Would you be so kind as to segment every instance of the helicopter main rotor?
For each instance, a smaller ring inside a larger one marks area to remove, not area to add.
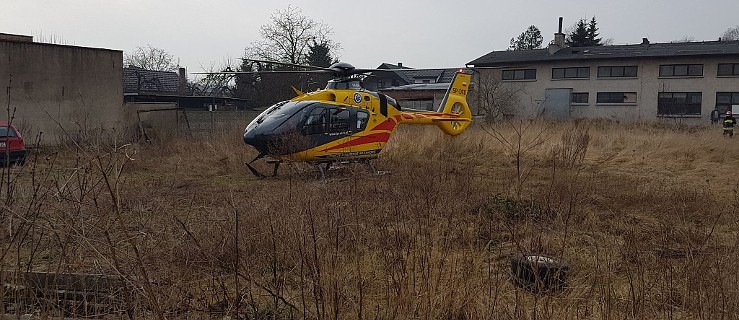
[[[290,63],[253,59],[244,59],[243,60],[249,62],[268,64],[284,66],[296,68],[306,69],[308,70],[268,70],[246,71],[234,71],[212,72],[196,72],[193,74],[226,74],[230,75],[247,74],[258,74],[281,73],[294,73],[325,74],[330,74],[337,79],[345,79],[355,75],[364,74],[366,75],[371,72],[391,72],[399,70],[407,71],[409,69],[358,69],[346,62],[337,62],[328,67],[323,67],[308,65],[303,65]]]

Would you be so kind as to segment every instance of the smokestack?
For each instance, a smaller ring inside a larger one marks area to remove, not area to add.
[[[559,17],[559,20],[558,33],[562,33],[563,23],[563,17]]]
[[[187,88],[187,84],[186,69],[181,67],[180,67],[178,71],[179,79],[178,83],[179,85],[178,92],[179,90],[179,95],[183,96],[186,94]]]
[[[642,43],[640,44],[646,45],[650,44],[650,40],[649,42],[648,38],[644,37],[642,40]]]
[[[400,62],[397,64],[399,68],[403,68],[403,66],[402,62]]]
[[[565,35],[562,33],[563,17],[559,17],[559,19],[558,32],[554,34],[554,38],[553,42],[549,44],[548,49],[549,53],[552,54],[556,53],[556,52],[565,47]]]

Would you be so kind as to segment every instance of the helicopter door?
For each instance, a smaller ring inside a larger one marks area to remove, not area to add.
[[[322,134],[328,132],[329,120],[329,115],[328,111],[325,107],[319,106],[312,109],[307,118],[304,124],[302,131],[304,135]]]
[[[350,125],[350,110],[346,108],[334,107],[327,108],[329,109],[331,115],[330,122],[330,133],[349,133]]]

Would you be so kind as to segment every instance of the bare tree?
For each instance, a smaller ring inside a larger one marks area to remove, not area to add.
[[[211,73],[201,77],[197,77],[194,82],[189,83],[190,94],[198,96],[233,96],[235,89],[235,83],[234,76],[229,74],[220,74],[216,72],[228,72],[236,70],[238,67],[231,58],[229,58],[224,60],[220,66],[216,66],[214,63],[207,67],[201,65],[202,72]]]
[[[695,42],[697,42],[696,41],[695,37],[686,35],[681,38],[677,40],[672,41],[670,42],[677,43]]]
[[[336,59],[340,45],[329,38],[333,33],[332,29],[321,22],[309,18],[303,15],[300,9],[289,5],[285,10],[278,10],[271,15],[269,23],[262,26],[260,31],[262,39],[246,47],[245,58],[297,64],[308,64],[319,60]],[[248,98],[258,106],[264,106],[280,101],[292,98],[295,94],[291,86],[303,91],[309,91],[324,86],[328,79],[324,76],[301,74],[273,74],[264,73],[260,74],[239,74],[236,78],[236,97]],[[292,67],[267,64],[244,60],[240,67],[240,71],[254,71],[297,70]],[[321,51],[319,56],[317,49]]]
[[[477,73],[477,78],[476,89],[478,96],[478,114],[484,116],[485,120],[490,122],[513,116],[517,114],[520,108],[519,95],[523,89],[522,83],[507,83],[502,81],[501,76],[499,72],[485,71]]]
[[[124,64],[127,65],[142,68],[147,70],[164,71],[176,71],[179,66],[179,59],[177,59],[170,53],[160,48],[153,47],[149,44],[143,47],[139,46],[136,49],[129,53],[128,52],[124,54]]]
[[[340,47],[339,43],[333,42],[330,38],[334,31],[323,23],[304,16],[298,7],[289,6],[284,10],[279,10],[270,16],[270,23],[261,26],[260,32],[262,40],[254,42],[246,49],[246,57],[250,58],[299,64],[304,64],[312,44],[317,43],[327,46],[331,50],[332,56],[336,57],[336,52]]]
[[[730,41],[739,40],[739,25],[734,27],[729,28],[721,35],[720,39],[723,41]]]

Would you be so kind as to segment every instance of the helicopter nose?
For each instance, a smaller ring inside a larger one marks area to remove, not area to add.
[[[267,152],[267,144],[268,138],[264,135],[259,132],[258,128],[254,128],[250,130],[247,130],[244,134],[243,138],[245,143],[252,146],[257,149],[261,153]]]

